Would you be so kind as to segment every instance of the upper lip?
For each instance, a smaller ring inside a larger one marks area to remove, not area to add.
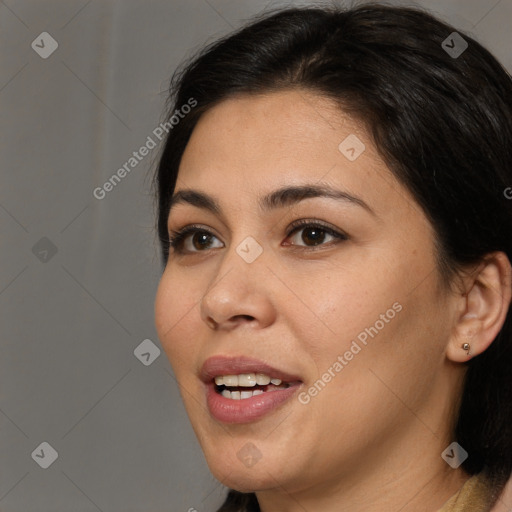
[[[276,368],[260,360],[244,356],[231,356],[217,355],[207,359],[202,366],[200,372],[200,377],[203,382],[207,383],[213,380],[216,376],[225,375],[235,375],[251,373],[261,373],[267,375],[272,378],[277,378],[285,382],[301,381],[300,377]]]

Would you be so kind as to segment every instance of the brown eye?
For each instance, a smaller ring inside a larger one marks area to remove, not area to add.
[[[171,231],[169,239],[169,243],[174,252],[179,254],[203,252],[211,248],[212,239],[218,238],[216,236],[203,228],[189,226],[177,231]],[[189,239],[191,243],[189,244]]]
[[[309,246],[308,242],[311,242],[311,245],[317,245],[323,242],[327,233],[324,229],[315,227],[311,227],[309,228],[304,228],[302,234],[301,239]]]
[[[205,232],[194,232],[196,233],[192,233],[192,239],[191,237],[192,245],[193,247],[199,250],[203,249],[208,248],[208,246],[211,242],[212,235],[209,234]]]
[[[305,224],[303,220],[299,225],[294,228],[288,235],[289,238],[292,234],[297,233],[295,236],[296,240],[300,238],[300,240],[303,244],[296,242],[286,245],[293,245],[311,247],[327,244],[325,240],[326,236],[330,237],[335,240],[346,240],[349,238],[345,235],[323,225],[309,222]],[[302,233],[299,238],[298,235],[301,231]]]

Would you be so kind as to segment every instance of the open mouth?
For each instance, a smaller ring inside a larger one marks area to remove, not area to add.
[[[304,384],[298,374],[293,374],[274,367],[263,361],[241,355],[232,357],[221,355],[209,357],[203,364],[198,375],[204,385],[205,395],[208,411],[215,420],[231,424],[238,424],[256,421],[273,412],[278,410],[295,395],[300,387]]]
[[[220,394],[227,399],[238,400],[246,399],[266,393],[289,388],[289,387],[296,383],[284,382],[277,378],[272,378],[266,375],[250,373],[246,374],[223,376],[218,376],[213,379],[216,393]]]

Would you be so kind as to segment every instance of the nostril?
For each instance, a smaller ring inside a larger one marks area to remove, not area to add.
[[[234,317],[235,319],[239,318],[250,321],[254,320],[254,317],[253,317],[249,315],[238,315]]]
[[[211,329],[216,329],[216,323],[211,317],[207,317],[205,321],[209,327],[213,328]]]

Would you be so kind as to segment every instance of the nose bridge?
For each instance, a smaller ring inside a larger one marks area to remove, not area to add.
[[[246,286],[253,290],[255,290],[256,274],[260,274],[262,267],[265,267],[263,256],[263,247],[253,236],[247,236],[224,250],[224,255],[215,275],[212,280],[208,293],[225,288],[231,293],[238,292],[239,295]],[[231,288],[236,285],[236,289]]]
[[[262,236],[260,232],[256,233],[253,227],[251,236],[251,230],[246,227],[233,232],[232,243],[223,250],[224,254],[217,273],[221,277],[231,270],[243,274],[247,272],[249,276],[253,275],[255,271],[259,271],[265,267],[263,241],[258,241],[256,237]]]
[[[269,298],[264,288],[265,280],[262,275],[266,270],[263,254],[263,247],[253,236],[247,236],[240,241],[225,249],[223,257],[201,302],[201,316],[209,325],[213,321],[217,324],[221,324],[235,317],[252,317],[263,321],[269,312]]]

